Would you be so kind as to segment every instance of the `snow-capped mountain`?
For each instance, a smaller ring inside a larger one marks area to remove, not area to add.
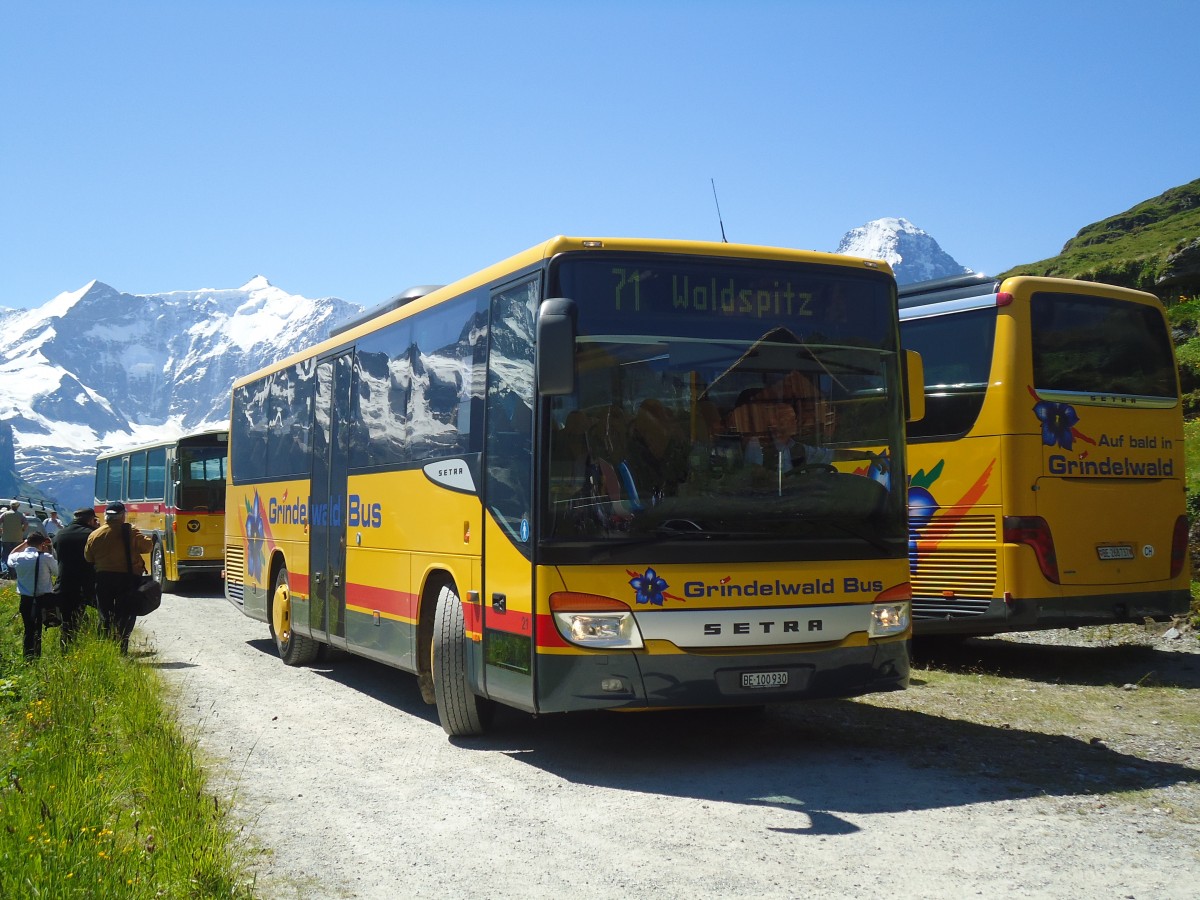
[[[336,298],[311,299],[287,293],[260,276],[233,290],[208,289],[140,295],[124,293],[97,280],[31,310],[0,310],[0,497],[52,498],[64,509],[91,502],[93,463],[98,453],[222,425],[228,418],[230,384],[234,379],[327,336],[331,328],[364,311],[361,306]],[[846,233],[836,252],[889,261],[902,284],[971,272],[945,253],[931,236],[903,218],[881,218]]]
[[[15,472],[24,483],[68,508],[91,502],[93,463],[97,453],[174,436],[207,427],[218,427],[228,419],[230,385],[235,378],[294,352],[299,347],[327,336],[331,328],[362,311],[361,306],[336,298],[311,299],[288,293],[259,276],[237,289],[207,289],[143,295],[125,294],[97,280],[30,310],[0,310],[0,431],[11,431],[14,460],[0,453],[0,496],[23,495],[20,485],[4,484]]]
[[[885,260],[891,265],[900,284],[907,284],[932,279],[972,273],[972,270],[959,264],[941,248],[933,237],[904,218],[886,217],[871,221],[846,233],[835,251],[844,254]]]

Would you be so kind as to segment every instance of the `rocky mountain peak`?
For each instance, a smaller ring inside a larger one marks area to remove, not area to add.
[[[898,282],[904,284],[963,274],[971,274],[972,270],[960,264],[941,248],[933,237],[906,219],[895,217],[885,217],[870,221],[864,225],[850,230],[843,237],[836,250],[840,254],[885,260],[892,266]]]

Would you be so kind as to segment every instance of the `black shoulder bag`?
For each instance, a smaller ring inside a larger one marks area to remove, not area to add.
[[[128,597],[129,609],[135,616],[147,616],[161,606],[161,585],[150,575],[135,576],[133,572],[131,537],[131,526],[126,522],[122,527],[122,531],[126,552],[126,559],[132,584]]]
[[[50,593],[36,594],[34,598],[34,615],[39,617],[43,626],[48,628],[60,626],[62,622],[59,595],[54,592]],[[39,549],[35,565],[33,588],[37,591],[40,578],[40,561],[42,553]]]

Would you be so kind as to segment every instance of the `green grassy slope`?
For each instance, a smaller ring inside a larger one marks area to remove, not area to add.
[[[1109,283],[1155,292],[1169,302],[1182,291],[1188,293],[1188,284],[1161,285],[1158,281],[1168,270],[1167,259],[1181,248],[1200,239],[1200,178],[1190,183],[1173,188],[1126,211],[1085,227],[1055,257],[1014,267],[1002,275],[1031,274],[1057,276]]]

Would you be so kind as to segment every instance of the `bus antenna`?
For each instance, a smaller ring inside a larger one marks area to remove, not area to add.
[[[714,200],[718,214],[718,218],[723,242],[728,243],[728,241],[725,235],[722,218],[719,206],[719,202],[715,186],[715,179],[710,178],[710,182],[712,185]]]

